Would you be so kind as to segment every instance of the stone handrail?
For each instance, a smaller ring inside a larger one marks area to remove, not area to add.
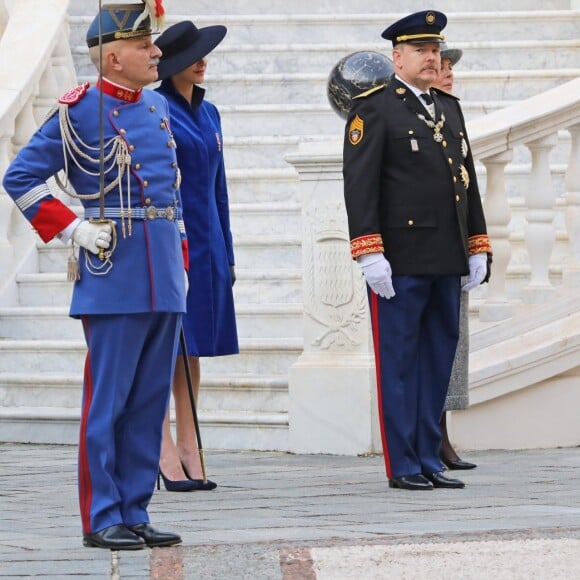
[[[4,173],[15,153],[26,143],[60,95],[76,84],[76,75],[68,42],[69,33],[67,15],[69,0],[17,0],[10,8],[4,0],[0,0],[0,31],[4,30],[0,39],[0,177]],[[10,302],[14,295],[14,273],[23,267],[23,262],[33,251],[36,239],[29,227],[24,227],[23,219],[0,184],[0,303]]]

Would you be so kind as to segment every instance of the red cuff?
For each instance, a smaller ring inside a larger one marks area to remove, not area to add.
[[[40,203],[39,210],[31,221],[31,223],[43,241],[48,242],[69,225],[77,218],[76,214],[56,198],[44,200]]]
[[[355,259],[362,255],[372,253],[384,253],[384,250],[382,238],[380,234],[371,234],[355,238],[350,241],[350,246],[352,258]]]

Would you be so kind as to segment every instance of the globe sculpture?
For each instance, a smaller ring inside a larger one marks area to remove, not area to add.
[[[346,120],[351,106],[351,98],[369,89],[379,85],[388,83],[390,77],[394,72],[392,61],[382,54],[374,51],[359,51],[349,54],[338,61],[329,74],[327,86],[327,95],[331,106],[336,113]]]

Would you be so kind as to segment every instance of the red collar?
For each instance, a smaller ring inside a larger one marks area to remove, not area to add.
[[[140,98],[142,93],[142,89],[134,90],[130,89],[114,83],[104,78],[102,78],[103,93],[129,103],[136,103]],[[97,88],[100,88],[100,80],[97,83]]]

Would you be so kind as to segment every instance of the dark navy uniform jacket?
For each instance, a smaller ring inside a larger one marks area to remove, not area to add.
[[[344,189],[353,258],[368,253],[383,252],[391,264],[393,275],[468,274],[468,255],[491,251],[474,166],[462,112],[456,98],[443,92],[433,92],[436,111],[435,124],[446,118],[439,131],[442,137],[439,142],[434,139],[435,130],[419,118],[418,114],[430,119],[425,108],[411,90],[393,75],[386,86],[370,90],[354,99],[347,123],[344,150]]]
[[[132,235],[123,238],[119,218],[113,218],[117,223],[118,244],[112,256],[113,268],[105,275],[93,275],[86,270],[83,251],[79,257],[80,279],[75,284],[70,311],[71,315],[165,312],[185,312],[184,268],[186,264],[187,242],[181,219],[132,220]],[[134,208],[172,208],[181,216],[181,203],[175,146],[168,123],[169,113],[166,100],[152,90],[115,92],[116,85],[107,84],[104,96],[104,142],[121,135],[131,157],[130,182],[130,205]],[[63,141],[58,114],[53,114],[20,152],[5,174],[4,187],[44,241],[51,240],[77,217],[73,211],[52,195],[45,181],[65,167]],[[99,138],[98,89],[86,86],[78,89],[78,96],[69,100],[68,111],[72,129],[91,150],[80,149],[94,157],[99,155]],[[99,191],[98,167],[82,159],[82,154],[74,153],[84,167],[97,175],[91,175],[80,169],[67,152],[66,163],[70,183],[78,194],[89,194]],[[122,203],[127,207],[127,174],[121,178],[123,193],[121,197],[118,186],[105,196],[106,211],[116,213]],[[99,199],[81,201],[86,210],[98,211]],[[118,174],[114,168],[106,174],[105,188]]]

